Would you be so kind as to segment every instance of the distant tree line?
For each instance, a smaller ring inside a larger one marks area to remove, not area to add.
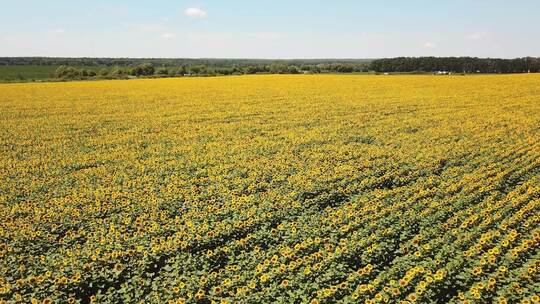
[[[134,66],[114,66],[110,67],[104,66],[97,70],[92,66],[79,68],[74,66],[61,65],[56,70],[54,77],[67,80],[72,79],[105,78],[114,79],[121,79],[133,77],[167,77],[190,76],[208,76],[231,75],[256,74],[278,74],[323,73],[340,73],[367,72],[368,68],[367,64],[327,63],[294,65],[279,63],[275,63],[268,65],[257,65],[221,67],[202,65],[183,65],[175,67],[171,66],[164,66],[156,67],[151,63],[144,63]]]
[[[484,58],[468,57],[400,57],[396,58],[375,59],[369,64],[369,69],[376,72],[396,72],[400,73],[407,72],[434,72],[443,71],[457,73],[517,73],[540,72],[540,58],[528,57],[512,59]]]
[[[212,59],[172,58],[66,58],[44,57],[0,57],[0,65],[25,65],[48,66],[58,66],[62,65],[71,66],[83,66],[96,67],[103,66],[114,67],[112,66],[131,67],[147,63],[155,67],[201,66],[220,68],[224,68],[256,66],[269,66],[273,64],[281,64],[289,66],[317,65],[322,64],[342,64],[354,66],[368,66],[370,59]]]
[[[215,76],[224,75],[265,74],[298,74],[374,72],[379,73],[429,73],[441,71],[455,73],[517,73],[540,72],[540,58],[527,57],[523,58],[509,59],[462,57],[405,57],[378,59],[373,60],[365,59],[306,59],[284,60],[249,59],[170,59],[150,58],[146,59],[136,58],[60,58],[38,57],[0,57],[0,66],[6,66],[15,67],[19,66],[48,67],[55,70],[54,77],[65,80],[78,79],[121,79],[139,77]]]

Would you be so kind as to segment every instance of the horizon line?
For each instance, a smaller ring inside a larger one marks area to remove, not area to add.
[[[249,57],[118,57],[114,56],[110,57],[99,56],[95,57],[91,56],[0,56],[0,58],[36,58],[59,59],[160,59],[164,60],[171,59],[176,60],[180,59],[197,60],[290,60],[334,60],[373,60],[395,58],[468,58],[491,59],[511,59],[534,58],[540,58],[540,56],[531,56],[509,57],[485,57],[461,55],[459,56],[402,56],[380,57],[362,57],[354,58],[350,57],[304,58],[299,57],[295,58],[271,58]]]

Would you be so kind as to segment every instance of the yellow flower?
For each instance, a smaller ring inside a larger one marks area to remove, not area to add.
[[[199,289],[196,294],[195,297],[200,300],[201,299],[203,299],[205,294],[204,291],[205,290]]]
[[[121,272],[124,268],[124,266],[122,264],[118,263],[114,266],[114,268],[117,272]]]
[[[416,294],[414,293],[412,293],[408,295],[407,298],[410,302],[416,302],[418,298]]]
[[[13,84],[0,84],[0,213],[4,222],[0,230],[0,257],[8,268],[0,279],[0,298],[16,302],[73,302],[74,292],[95,278],[121,288],[91,287],[93,303],[121,298],[123,288],[148,290],[146,302],[220,302],[221,298],[270,299],[277,284],[282,290],[297,288],[297,298],[326,302],[429,302],[451,277],[473,277],[456,301],[497,302],[498,295],[513,294],[507,302],[535,301],[527,282],[534,280],[539,264],[530,259],[540,241],[538,202],[530,199],[538,189],[538,177],[528,174],[518,183],[506,183],[507,196],[497,195],[497,190],[508,174],[530,171],[540,157],[536,113],[540,112],[539,74],[452,77],[408,76],[403,77],[319,75],[146,79],[119,81]],[[387,247],[386,240],[400,238],[399,256],[388,269],[380,259]],[[530,258],[514,272],[503,266],[511,256]],[[408,225],[420,218],[431,224],[427,232]],[[159,270],[158,290],[152,291],[152,274]],[[463,260],[464,269],[446,264],[453,258]],[[439,250],[451,238],[453,251]],[[464,204],[477,196],[483,198],[476,204]],[[521,286],[500,285],[506,282],[519,282]]]

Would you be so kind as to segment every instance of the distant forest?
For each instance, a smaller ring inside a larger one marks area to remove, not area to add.
[[[11,80],[58,79],[62,80],[81,79],[118,79],[138,77],[216,76],[221,75],[266,74],[294,74],[343,73],[456,73],[464,74],[477,73],[517,73],[540,72],[540,58],[529,57],[512,59],[482,58],[470,57],[406,57],[375,59],[299,59],[283,60],[261,59],[201,59],[147,58],[62,58],[40,57],[0,57],[0,79]]]
[[[512,59],[483,58],[465,57],[397,57],[399,58],[378,59],[370,62],[369,69],[376,72],[437,72],[441,71],[457,73],[517,73],[540,72],[540,58],[529,57]]]

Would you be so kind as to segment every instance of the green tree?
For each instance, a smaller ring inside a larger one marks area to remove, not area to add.
[[[55,72],[55,76],[56,78],[69,79],[77,79],[81,78],[81,71],[73,67],[62,65],[57,68]]]
[[[105,77],[109,75],[109,70],[106,68],[102,68],[101,70],[100,68],[99,74],[100,76]]]

